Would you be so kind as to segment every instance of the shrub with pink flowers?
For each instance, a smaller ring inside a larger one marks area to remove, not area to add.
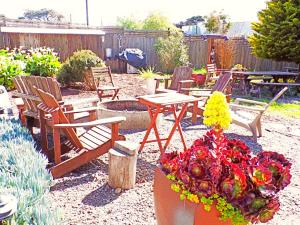
[[[284,188],[290,183],[291,177],[290,171],[291,165],[284,156],[278,153],[269,151],[263,151],[253,156],[248,146],[243,142],[235,139],[231,140],[225,137],[221,129],[212,129],[205,134],[202,138],[195,140],[193,144],[187,151],[166,153],[161,158],[161,163],[162,169],[166,174],[168,179],[173,180],[171,188],[175,191],[180,193],[180,199],[186,199],[196,203],[203,204],[205,210],[209,211],[213,203],[220,214],[220,219],[224,220],[231,219],[233,224],[243,224],[269,221],[279,209],[279,202],[277,193]]]

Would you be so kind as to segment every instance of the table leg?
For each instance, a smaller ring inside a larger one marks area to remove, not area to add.
[[[192,118],[192,122],[194,125],[197,121],[197,117],[198,107],[198,103],[196,100],[194,103],[193,101],[193,107]]]
[[[155,134],[157,138],[158,134],[158,133],[156,125],[156,120],[160,112],[160,107],[158,107],[154,110],[155,112],[152,111],[150,107],[148,107],[149,117],[150,115],[151,121],[151,122],[142,141],[139,149],[139,153],[142,150],[147,140],[151,130],[154,128]],[[158,144],[161,152],[163,152],[163,149],[160,138],[158,136]]]
[[[175,105],[173,109],[174,110],[173,112],[175,116],[175,123],[172,128],[170,133],[167,139],[163,149],[165,151],[170,142],[173,135],[177,127],[178,127],[178,131],[179,131],[184,148],[185,151],[187,149],[186,146],[182,132],[182,131],[181,127],[180,122],[184,115],[187,109],[188,103],[185,103],[182,107],[181,112],[180,112],[178,117],[176,116]]]

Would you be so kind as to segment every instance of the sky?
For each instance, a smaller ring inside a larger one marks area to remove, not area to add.
[[[229,15],[231,22],[252,21],[257,21],[257,12],[265,7],[265,0],[181,0],[88,0],[89,4],[89,17],[90,25],[98,26],[103,25],[116,25],[117,17],[124,17],[133,16],[138,19],[144,19],[150,12],[159,12],[168,17],[174,23],[185,20],[187,18],[198,15],[204,16],[215,10],[219,11],[223,9],[225,14]],[[53,9],[64,15],[68,22],[70,20],[74,23],[85,23],[86,19],[85,14],[85,0],[0,0],[0,14],[4,14],[7,18],[17,18],[22,15],[26,9],[37,9],[46,8]]]

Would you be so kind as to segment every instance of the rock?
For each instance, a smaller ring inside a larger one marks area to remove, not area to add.
[[[122,191],[122,189],[120,188],[116,188],[115,191],[116,194],[120,194]]]

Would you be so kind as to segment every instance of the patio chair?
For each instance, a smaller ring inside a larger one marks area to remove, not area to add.
[[[38,106],[40,118],[41,142],[43,153],[47,156],[49,160],[53,160],[54,165],[50,169],[51,173],[54,178],[60,177],[73,170],[108,152],[109,149],[112,148],[116,140],[124,140],[125,138],[118,134],[119,123],[125,120],[125,117],[114,117],[81,123],[70,123],[67,115],[72,115],[75,113],[84,111],[89,112],[95,112],[98,108],[87,108],[80,110],[68,111],[64,112],[62,108],[54,97],[54,96],[39,89],[35,89],[42,102]],[[46,126],[49,126],[53,133],[53,143],[54,145],[53,149],[49,149],[47,137],[47,131]],[[80,135],[77,135],[74,129],[80,127],[88,129]],[[65,135],[66,140],[61,142],[61,134]],[[67,160],[64,153],[73,153],[68,155],[67,156]],[[111,129],[105,126],[111,124]]]
[[[201,98],[202,98],[202,101],[199,101],[197,110],[193,110],[190,106],[188,109],[188,111],[195,113],[198,115],[203,116],[204,106],[205,106],[208,99],[212,94],[214,91],[218,91],[222,92],[226,95],[228,103],[230,101],[231,91],[229,83],[230,83],[231,78],[231,74],[230,72],[226,72],[222,74],[216,82],[212,89],[206,89],[208,88],[203,89],[197,88],[183,88],[181,84],[186,83],[190,83],[194,82],[193,80],[189,80],[181,81],[179,87],[179,91],[180,93],[191,94],[196,97]],[[193,118],[197,115],[192,115],[194,116],[191,118]]]
[[[93,67],[91,68],[93,79],[93,85],[97,91],[98,96],[101,102],[103,98],[111,98],[111,100],[114,100],[115,98],[119,99],[118,95],[120,88],[115,86],[111,72],[111,70],[109,66],[105,67]]]
[[[55,79],[50,77],[30,76],[16,76],[13,80],[15,86],[18,92],[13,93],[13,97],[18,97],[15,101],[19,111],[19,116],[21,121],[25,124],[28,129],[32,132],[33,127],[39,127],[39,119],[38,110],[37,106],[41,101],[34,88],[34,86],[54,96],[54,97],[64,109],[68,110],[72,110],[75,105],[82,104],[82,101],[73,102],[67,103],[62,100],[62,94],[58,83]],[[96,98],[90,98],[88,99],[84,99],[84,103],[89,103],[95,106],[99,100]],[[85,120],[86,116],[89,116],[85,113],[81,113],[83,114],[78,114],[74,120]]]
[[[192,70],[190,67],[184,66],[179,66],[181,67],[177,67],[174,69],[173,76],[170,78],[156,78],[156,88],[155,93],[163,93],[177,91],[179,90],[179,82],[183,80],[191,79],[192,75]],[[164,88],[159,88],[159,84],[162,79],[165,83],[164,84]],[[189,87],[189,84],[188,84],[184,87]],[[170,79],[171,81],[170,86],[169,83]]]
[[[288,89],[288,87],[284,87],[268,104],[262,102],[245,99],[237,98],[230,106],[232,119],[232,123],[245,128],[250,131],[251,131],[256,142],[257,140],[257,131],[260,138],[262,136],[261,119],[261,118],[263,114],[273,102],[277,101]],[[259,105],[263,107],[259,107],[249,106],[243,105],[239,105],[239,103],[243,103],[250,104]]]

